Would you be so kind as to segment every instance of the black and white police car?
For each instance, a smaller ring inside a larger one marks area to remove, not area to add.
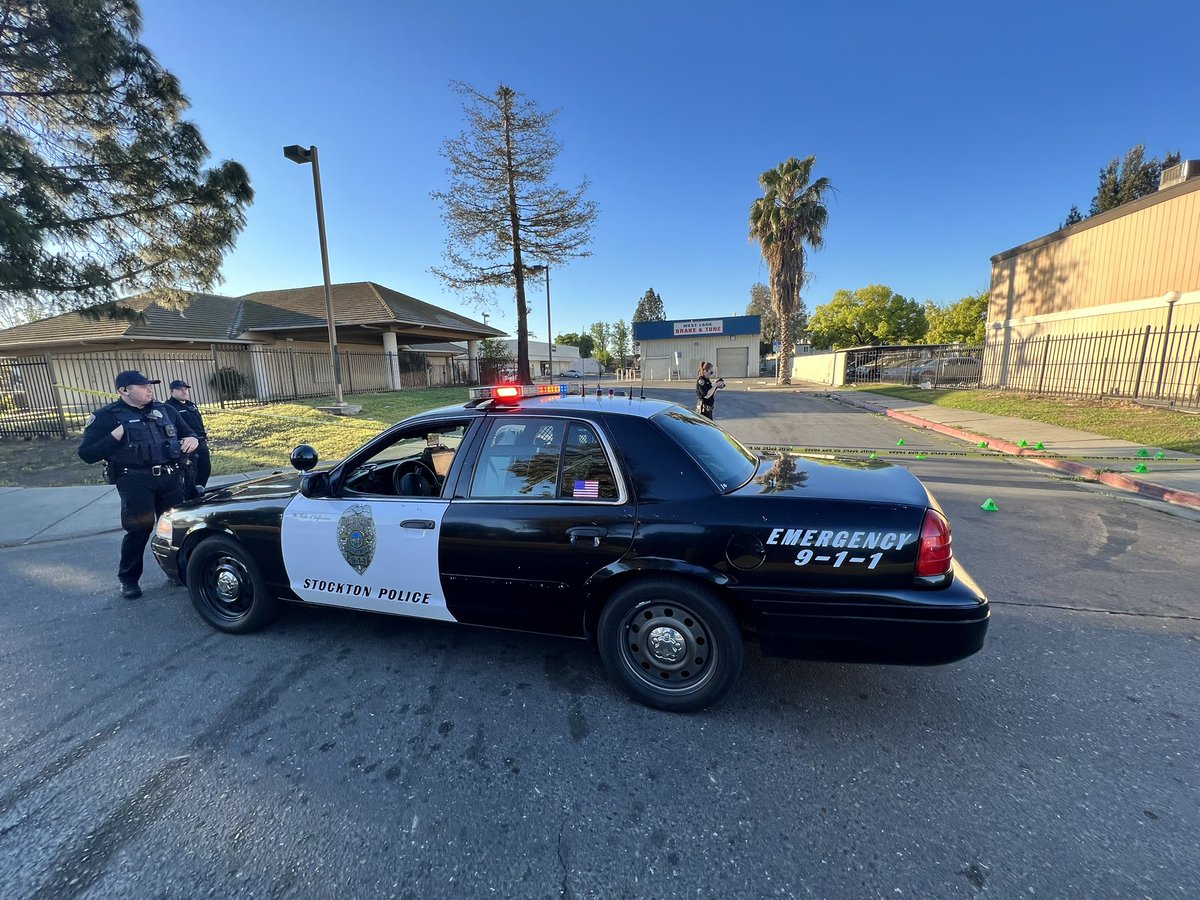
[[[276,475],[210,493],[161,516],[152,541],[153,553],[170,580],[187,585],[196,612],[217,630],[243,634],[268,624],[288,601],[584,638],[595,642],[608,673],[636,699],[663,710],[696,710],[717,701],[735,682],[743,661],[744,638],[755,638],[766,655],[842,661],[941,664],[964,658],[982,648],[989,620],[989,600],[952,557],[950,527],[927,489],[908,470],[877,461],[833,461],[750,450],[714,423],[672,403],[609,392],[570,394],[564,385],[473,388],[467,404],[422,413],[389,428],[331,468],[319,470],[314,449],[301,446],[291,456],[299,474]]]

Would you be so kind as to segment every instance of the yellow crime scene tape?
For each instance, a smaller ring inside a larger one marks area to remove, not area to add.
[[[340,427],[355,428],[362,430],[369,429],[377,433],[381,429],[378,423],[351,419],[339,416],[329,416],[325,419],[286,416],[209,406],[200,408],[204,416],[217,415],[237,416],[303,424],[311,424],[318,423],[324,426],[332,424]],[[112,392],[99,391],[54,383],[55,388],[112,400],[117,396]]]
[[[862,448],[858,447],[822,448],[774,445],[747,444],[748,448],[760,452],[786,452],[807,456],[833,457],[864,454],[868,455],[910,457],[991,458],[1006,459],[1044,459],[1070,461],[1138,461],[1155,464],[1170,462],[1197,463],[1197,458],[1191,456],[1179,457],[1130,454],[1121,456],[1103,455],[1066,455],[1044,450],[1016,454],[987,449],[944,450],[900,448]]]

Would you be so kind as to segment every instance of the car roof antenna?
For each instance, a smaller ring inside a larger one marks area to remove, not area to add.
[[[644,391],[645,373],[645,362],[644,358],[642,362],[641,373],[641,383],[640,388],[639,399],[645,399]]]

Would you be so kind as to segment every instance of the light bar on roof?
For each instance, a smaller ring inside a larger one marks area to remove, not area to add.
[[[552,396],[565,395],[569,393],[568,385],[540,384],[530,385],[498,385],[474,387],[469,389],[469,399],[476,400],[492,399],[503,401],[535,396]]]

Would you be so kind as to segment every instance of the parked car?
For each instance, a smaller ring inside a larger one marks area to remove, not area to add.
[[[593,642],[612,681],[646,705],[680,712],[713,704],[732,687],[742,666],[745,640],[755,639],[766,656],[881,663],[944,664],[972,655],[984,645],[990,602],[953,555],[949,523],[924,485],[905,468],[871,460],[821,460],[779,451],[754,452],[712,422],[677,404],[614,392],[574,395],[543,385],[473,387],[467,403],[425,412],[392,426],[330,468],[317,468],[317,451],[304,444],[291,454],[296,473],[275,475],[211,491],[160,516],[151,542],[154,556],[170,580],[187,586],[194,609],[212,628],[237,635],[267,626],[287,601],[585,639]],[[486,666],[488,661],[464,659],[454,664]]]
[[[851,372],[853,379],[857,382],[872,382],[880,380],[880,365],[879,360],[873,360],[854,367]]]
[[[879,367],[879,376],[878,380],[890,383],[912,383],[912,373],[915,368],[923,364],[923,360],[903,360],[881,361]]]
[[[978,357],[964,356],[951,356],[926,361],[912,369],[910,377],[911,383],[956,384],[976,383],[981,379],[982,363]]]
[[[582,373],[575,369],[568,369],[558,374],[561,378],[580,379],[584,377]]]

